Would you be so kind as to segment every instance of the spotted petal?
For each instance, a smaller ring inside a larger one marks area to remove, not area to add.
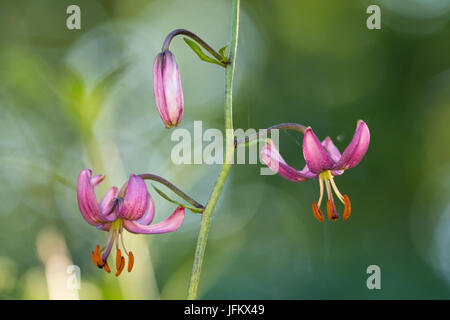
[[[178,207],[169,217],[162,221],[156,224],[147,226],[141,224],[136,221],[126,220],[123,221],[123,225],[128,231],[132,233],[143,234],[156,234],[172,232],[177,230],[181,225],[184,219],[185,211],[184,207]]]
[[[155,209],[153,200],[149,194],[148,199],[148,203],[146,212],[144,214],[137,222],[142,225],[149,225],[152,221],[154,217],[154,215]]]
[[[365,154],[368,148],[370,140],[370,133],[368,127],[364,121],[359,120],[353,137],[351,141],[343,153],[336,165],[335,168],[339,170],[346,170],[356,166],[361,161]]]
[[[323,171],[333,169],[335,163],[331,156],[325,148],[321,143],[310,127],[308,127],[305,132],[303,142],[303,153],[306,163],[306,164],[311,172],[317,174]]]
[[[139,219],[143,216],[147,209],[149,196],[146,185],[143,179],[136,175],[132,174],[129,179],[123,202],[120,207],[118,214],[118,217],[131,220],[135,220]]]
[[[301,182],[315,177],[318,175],[312,174],[306,166],[302,171],[296,170],[288,165],[279,153],[273,142],[270,140],[263,148],[261,151],[261,158],[271,170],[288,180],[296,182]]]

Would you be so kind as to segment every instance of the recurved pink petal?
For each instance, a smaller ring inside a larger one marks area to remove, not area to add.
[[[131,233],[144,234],[156,234],[172,232],[178,229],[181,225],[184,219],[185,213],[185,207],[178,207],[169,217],[162,221],[156,224],[147,226],[140,224],[136,221],[124,220],[123,223],[124,227]]]
[[[326,149],[322,145],[319,140],[310,127],[308,127],[305,132],[303,140],[303,153],[305,161],[307,166],[311,172],[317,174],[323,171],[332,169],[335,165],[335,163]]]
[[[149,196],[146,185],[143,179],[136,175],[132,174],[129,179],[126,191],[125,192],[125,196],[121,205],[118,213],[118,217],[130,220],[138,220],[143,216],[147,209]]]
[[[262,159],[270,169],[284,178],[296,182],[301,182],[316,177],[317,175],[310,172],[306,166],[302,171],[296,170],[288,165],[279,153],[272,140],[269,141],[263,148],[261,151],[261,157]]]
[[[356,129],[353,137],[351,141],[347,147],[344,151],[341,157],[337,163],[334,169],[341,170],[346,170],[356,166],[361,161],[365,154],[368,148],[370,140],[370,134],[369,129],[365,122],[360,119],[357,123]]]
[[[87,169],[81,171],[78,178],[77,191],[77,198],[80,212],[85,220],[90,224],[96,226],[104,222],[100,214],[100,210],[99,205],[97,201],[94,189],[94,185],[99,183],[104,178],[99,178],[99,176],[92,177],[92,171]]]
[[[91,177],[91,182],[94,187],[96,186],[104,180],[105,176],[103,175],[98,175]]]
[[[149,225],[152,221],[154,217],[155,208],[154,207],[154,203],[150,195],[148,197],[148,202],[147,209],[143,216],[139,219],[137,221],[139,224],[144,225]]]
[[[338,148],[336,147],[331,139],[332,138],[326,137],[322,142],[322,144],[326,150],[327,150],[334,162],[336,162],[341,158],[341,154]]]

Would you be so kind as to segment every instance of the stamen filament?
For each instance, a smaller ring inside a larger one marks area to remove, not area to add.
[[[319,184],[320,190],[320,194],[317,206],[320,208],[321,203],[323,198],[323,181],[319,176]]]
[[[115,228],[112,232],[112,235],[110,239],[107,247],[104,253],[103,252],[102,260],[105,261],[106,261],[111,251],[113,245],[115,241],[117,233],[117,231]],[[112,225],[111,227],[113,227]]]
[[[122,246],[123,249],[127,256],[129,255],[129,254],[125,246],[123,238],[123,233],[121,229],[119,233],[119,234]]]
[[[326,189],[327,193],[328,199],[331,199],[333,196],[330,184],[328,179],[326,179],[325,182]]]
[[[332,186],[334,191],[335,191],[335,193],[339,199],[343,204],[345,204],[344,201],[344,197],[339,191],[334,181],[333,177],[330,178],[331,186]]]
[[[106,245],[101,248],[100,251],[101,252],[106,251],[104,250],[108,248],[107,247],[111,240],[113,235],[113,232],[110,231],[108,234],[107,241],[106,240]],[[111,224],[111,228],[113,227]]]

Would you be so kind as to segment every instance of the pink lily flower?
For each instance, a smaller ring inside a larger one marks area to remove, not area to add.
[[[180,206],[166,219],[156,224],[151,225],[154,215],[154,204],[143,179],[136,175],[132,174],[129,179],[127,184],[120,191],[115,187],[111,187],[99,204],[94,189],[104,179],[105,175],[100,175],[92,176],[92,170],[85,169],[79,175],[77,189],[77,194],[79,209],[84,219],[91,225],[101,230],[109,232],[107,243],[102,249],[98,244],[92,254],[92,260],[97,267],[103,268],[109,273],[111,271],[108,265],[107,260],[115,242],[117,251],[116,258],[116,276],[120,275],[125,266],[125,260],[119,248],[121,246],[128,258],[128,272],[131,272],[134,262],[134,257],[132,252],[126,250],[123,239],[123,228],[134,234],[155,234],[172,232],[178,229],[184,220],[185,213],[185,209]]]
[[[355,167],[363,158],[368,148],[370,140],[370,133],[365,121],[359,120],[352,140],[342,154],[328,136],[321,143],[310,127],[305,130],[303,141],[303,154],[307,165],[300,171],[293,168],[288,165],[281,156],[272,141],[268,142],[261,151],[261,158],[270,169],[286,179],[296,182],[300,182],[312,179],[319,179],[320,193],[317,204],[314,200],[312,208],[315,216],[319,221],[325,220],[320,208],[323,197],[324,183],[326,188],[328,199],[326,207],[327,209],[328,218],[335,221],[338,217],[333,196],[333,192],[344,205],[345,209],[343,215],[344,221],[349,217],[351,210],[351,204],[349,198],[346,194],[342,195],[335,184],[334,177],[343,174],[345,170]]]
[[[153,72],[154,88],[154,95],[158,111],[158,112],[166,127],[169,128],[176,126],[181,122],[184,106],[183,94],[179,70],[173,54],[169,50],[165,50],[158,54],[154,62]]]

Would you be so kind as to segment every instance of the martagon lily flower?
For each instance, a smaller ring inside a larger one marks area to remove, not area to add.
[[[305,131],[303,141],[303,153],[306,165],[301,171],[295,169],[289,166],[281,156],[271,140],[267,143],[261,151],[261,158],[270,169],[286,179],[296,182],[300,182],[312,179],[319,179],[320,193],[318,202],[313,202],[312,209],[315,216],[319,221],[323,221],[324,217],[320,209],[321,203],[323,198],[324,184],[326,188],[328,199],[326,206],[328,218],[335,221],[338,217],[333,196],[333,191],[339,200],[343,203],[345,208],[343,215],[344,221],[349,217],[351,210],[351,204],[348,196],[340,192],[335,184],[334,177],[342,174],[347,170],[356,166],[363,158],[368,148],[370,140],[370,132],[365,122],[359,119],[353,138],[342,154],[340,152],[329,137],[325,138],[321,143],[310,126]]]
[[[120,246],[128,257],[128,272],[131,272],[134,262],[134,258],[133,253],[125,248],[123,237],[123,228],[134,234],[155,234],[172,232],[178,229],[184,220],[185,212],[184,207],[178,207],[168,218],[154,225],[150,225],[154,217],[154,204],[143,179],[136,175],[132,174],[127,182],[120,191],[115,187],[111,187],[99,204],[94,189],[106,176],[100,175],[92,176],[92,170],[85,169],[79,175],[77,189],[77,194],[79,209],[84,219],[91,225],[101,230],[109,232],[108,240],[106,244],[102,249],[98,244],[92,254],[92,260],[96,266],[110,273],[111,271],[107,261],[114,244],[116,245],[116,276],[119,276],[125,267],[125,259],[122,255]]]

